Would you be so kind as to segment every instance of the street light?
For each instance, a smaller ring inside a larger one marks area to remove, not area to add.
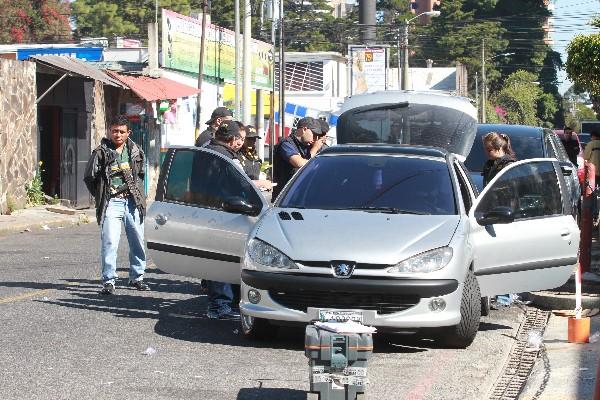
[[[482,105],[481,109],[482,111],[481,120],[482,124],[486,122],[486,116],[487,94],[487,86],[485,66],[486,61],[485,56],[485,41],[486,40],[482,39],[482,61],[481,59],[482,67],[482,72],[481,70],[482,76]],[[513,55],[516,54],[513,52],[506,53],[501,53],[489,58],[490,61],[498,57]]]
[[[440,15],[440,11],[434,10],[436,11],[430,11],[424,12],[419,14],[414,17],[404,21],[403,30],[404,28],[403,37],[403,53],[402,74],[401,89],[407,90],[409,85],[409,62],[408,39],[408,29],[410,22],[424,15],[427,16],[436,17]]]

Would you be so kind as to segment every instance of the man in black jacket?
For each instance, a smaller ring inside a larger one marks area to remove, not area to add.
[[[225,107],[218,107],[212,112],[210,120],[207,121],[208,128],[200,134],[196,140],[195,145],[197,147],[201,147],[207,145],[210,141],[214,137],[216,132],[219,127],[223,122],[232,120],[232,114],[230,110]]]
[[[143,281],[146,264],[146,256],[144,242],[144,227],[143,220],[146,209],[146,204],[143,186],[145,171],[145,157],[143,151],[129,137],[131,133],[128,119],[124,116],[119,116],[111,120],[109,138],[103,138],[100,145],[93,151],[87,165],[84,180],[88,189],[95,199],[97,221],[101,228],[102,294],[113,294],[115,290],[117,253],[121,231],[121,225],[124,224],[129,247],[129,286],[143,291],[151,289]]]
[[[581,151],[579,143],[577,139],[573,135],[573,130],[569,127],[564,127],[564,136],[561,141],[567,153],[569,160],[577,167],[577,157]]]

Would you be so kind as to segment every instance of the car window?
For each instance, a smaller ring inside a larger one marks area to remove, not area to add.
[[[325,155],[314,159],[301,170],[280,202],[280,207],[289,207],[327,209],[394,209],[410,213],[444,215],[456,215],[456,205],[454,191],[446,161],[409,157],[375,155],[341,155],[329,156]]]
[[[484,196],[476,210],[476,216],[482,215],[498,207],[508,207],[512,209],[515,219],[519,219],[539,217],[562,214],[563,210],[560,188],[555,168],[551,161],[542,161],[518,165],[501,172],[498,179]]]
[[[454,153],[466,155],[469,150],[476,131],[476,120],[469,115],[456,109],[428,104],[419,104],[397,103],[360,107],[345,112],[339,116],[336,130],[338,144],[351,143],[378,143],[422,145],[440,147]]]
[[[534,158],[544,158],[543,145],[540,135],[531,136],[519,135],[512,135],[508,133],[514,151],[517,159],[520,160]],[[465,161],[465,164],[470,171],[482,171],[484,165],[487,160],[486,156],[484,152],[482,139],[488,132],[478,133],[470,152]]]
[[[233,197],[241,197],[250,204],[261,206],[261,201],[251,183],[242,175],[242,171],[226,160],[210,152],[195,150],[177,150],[174,155],[168,174],[164,199],[168,201],[178,202],[206,208],[222,209],[224,200]]]

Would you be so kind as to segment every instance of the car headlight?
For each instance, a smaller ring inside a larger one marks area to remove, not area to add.
[[[443,247],[441,248],[435,249],[415,256],[403,261],[388,269],[388,273],[409,273],[432,272],[443,268],[449,263],[453,255],[453,251],[451,247]]]
[[[247,256],[255,263],[268,267],[286,269],[298,269],[298,267],[290,258],[274,247],[258,239],[251,239],[247,248]]]

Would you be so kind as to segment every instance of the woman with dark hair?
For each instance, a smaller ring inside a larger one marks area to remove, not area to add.
[[[483,142],[484,150],[487,156],[488,160],[484,165],[482,173],[483,177],[483,185],[484,187],[505,167],[516,160],[516,156],[511,145],[510,138],[505,134],[494,132],[488,132],[483,138]]]
[[[512,148],[509,136],[498,132],[489,132],[483,138],[483,142],[484,150],[488,159],[484,165],[482,173],[483,177],[483,185],[484,187],[504,168],[511,163],[516,161],[516,156]],[[493,304],[490,304],[488,298],[482,298],[482,308],[486,308],[485,316],[490,308],[497,309],[499,305],[508,306],[513,302],[516,296],[509,294],[503,294],[495,297]]]

